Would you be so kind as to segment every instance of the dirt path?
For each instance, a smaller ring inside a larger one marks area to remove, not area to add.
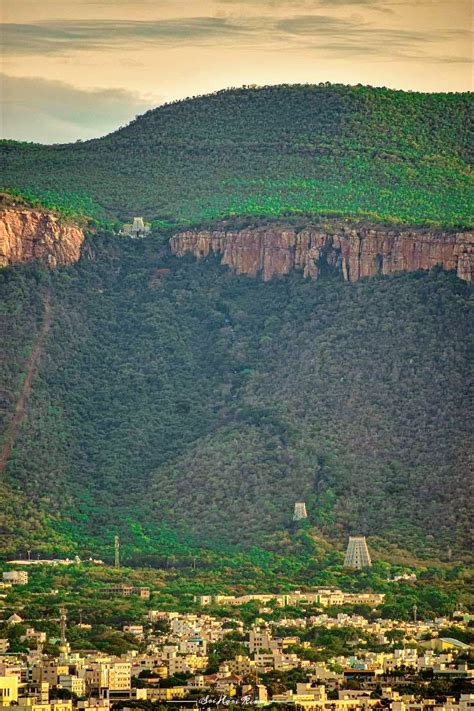
[[[0,476],[5,468],[16,439],[17,431],[24,414],[27,400],[33,380],[37,372],[44,345],[51,323],[51,295],[49,291],[45,297],[43,302],[44,308],[43,320],[38,337],[27,363],[27,373],[15,408],[13,417],[7,429],[3,446],[0,457]]]

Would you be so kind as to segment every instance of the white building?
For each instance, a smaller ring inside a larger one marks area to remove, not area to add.
[[[4,581],[10,583],[14,585],[24,585],[28,584],[28,571],[5,571],[2,576]]]

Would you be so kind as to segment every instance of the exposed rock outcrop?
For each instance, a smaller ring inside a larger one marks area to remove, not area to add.
[[[173,253],[180,256],[190,252],[197,257],[204,257],[212,252],[222,254],[222,264],[227,265],[240,274],[256,275],[261,273],[265,281],[275,276],[286,274],[294,268],[303,270],[304,275],[317,278],[321,270],[331,268],[339,270],[346,281],[356,281],[360,278],[372,275],[431,268],[438,265],[447,270],[455,270],[461,279],[472,281],[474,277],[474,234],[470,232],[444,232],[425,229],[403,229],[340,225],[330,228],[326,227],[310,226],[300,230],[279,226],[260,227],[255,229],[203,231],[186,231],[171,237],[170,244]]]
[[[79,260],[81,247],[84,239],[84,232],[79,226],[65,222],[60,217],[53,213],[45,210],[32,208],[5,208],[0,211],[0,266],[4,266],[38,260],[52,267],[74,263]]]

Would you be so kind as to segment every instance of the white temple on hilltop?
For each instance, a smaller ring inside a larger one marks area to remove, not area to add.
[[[129,236],[136,239],[145,237],[149,234],[151,230],[150,226],[144,224],[143,217],[134,217],[132,224],[124,224],[120,233],[122,235]]]

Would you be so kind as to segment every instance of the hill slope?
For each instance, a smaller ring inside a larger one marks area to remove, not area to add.
[[[340,545],[350,531],[376,534],[412,550],[440,549],[449,544],[459,552],[466,544],[468,521],[464,500],[470,472],[467,459],[470,424],[467,383],[472,339],[468,310],[472,289],[453,275],[434,270],[345,284],[330,276],[308,282],[298,272],[267,282],[230,273],[215,257],[196,263],[193,257],[176,258],[159,236],[138,242],[97,236],[87,243],[80,263],[53,272],[32,266],[11,267],[0,273],[8,363],[3,400],[6,424],[21,392],[24,373],[44,329],[45,302],[49,309],[49,332],[44,341],[27,407],[4,473],[4,500],[10,503],[2,522],[3,533],[17,546],[29,542],[32,547],[92,547],[119,528],[125,541],[135,536],[137,548],[151,546],[171,529],[181,530],[184,540],[204,541],[218,547],[225,542],[271,545],[286,541],[295,500],[306,500],[313,526]]]
[[[287,86],[232,90],[164,106],[143,115],[126,127],[101,139],[68,145],[44,146],[3,142],[2,149],[4,187],[17,188],[39,198],[48,205],[99,216],[128,218],[135,214],[175,222],[196,222],[234,214],[268,215],[275,216],[291,212],[353,214],[367,214],[380,219],[456,226],[469,224],[469,201],[472,196],[472,175],[469,170],[469,139],[472,116],[472,96],[467,94],[422,94],[356,86],[327,85],[323,86]]]
[[[296,544],[290,518],[295,500],[305,500],[315,532],[341,546],[348,533],[368,533],[417,552],[466,551],[469,526],[465,503],[469,478],[470,394],[467,387],[472,343],[470,285],[437,269],[343,283],[342,279],[392,272],[400,262],[395,255],[358,251],[356,242],[336,239],[349,220],[325,221],[326,239],[310,249],[319,280],[307,280],[297,271],[266,281],[231,274],[214,254],[198,262],[190,255],[174,257],[167,242],[175,226],[234,215],[234,229],[266,223],[277,225],[282,214],[297,213],[291,220],[308,226],[307,214],[370,215],[362,231],[376,220],[468,227],[472,180],[468,165],[470,95],[426,95],[360,87],[326,86],[285,86],[229,91],[160,107],[105,138],[61,147],[2,143],[4,184],[65,213],[115,219],[140,214],[156,219],[153,236],[144,240],[121,239],[105,233],[86,238],[79,261],[51,272],[38,264],[14,265],[0,272],[6,364],[0,397],[4,453],[0,496],[6,504],[0,522],[3,551],[27,545],[37,549],[97,551],[118,531],[139,552],[205,543],[218,548],[234,543],[284,548]],[[441,263],[467,278],[457,255],[424,254],[415,238],[407,269]],[[434,230],[440,250],[455,231]],[[189,229],[190,244],[175,251],[202,254]],[[288,243],[287,261],[296,263],[295,248]]]

